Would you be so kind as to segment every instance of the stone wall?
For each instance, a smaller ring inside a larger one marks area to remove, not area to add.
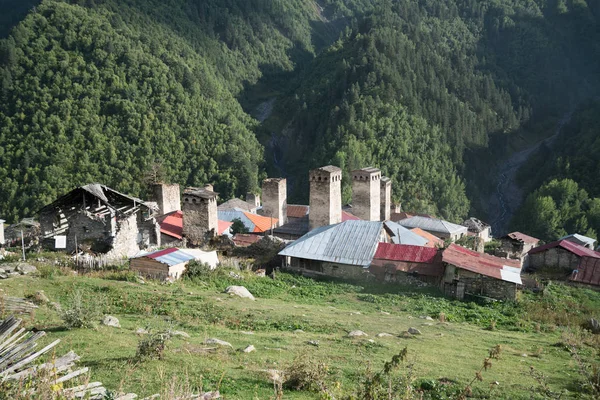
[[[458,299],[462,299],[465,293],[484,296],[501,300],[507,300],[511,301],[516,300],[517,284],[486,276],[458,268],[453,265],[447,265],[444,277],[444,292],[454,291],[454,294],[446,293],[449,295]]]
[[[572,270],[576,269],[579,263],[580,257],[566,250],[559,247],[555,247],[535,254],[529,254],[529,261],[528,270],[538,273],[552,273],[550,274],[560,273],[569,274]]]
[[[380,221],[386,221],[390,219],[391,211],[391,189],[392,183],[389,177],[382,177],[381,181],[380,190]]]
[[[183,234],[191,244],[196,245],[204,243],[208,238],[216,236],[218,229],[218,215],[216,198],[202,198],[194,196],[186,196],[184,193],[184,198],[182,210],[183,212]]]
[[[262,215],[269,217],[277,218],[278,221],[275,227],[279,227],[287,222],[287,180],[284,178],[270,178],[264,180],[262,186],[262,198],[263,204]]]
[[[159,208],[159,215],[163,215],[171,212],[180,210],[181,208],[180,186],[177,184],[156,184],[153,188],[154,199],[157,203]]]
[[[341,189],[342,172],[340,168],[332,166],[327,166],[310,171],[309,177],[310,185],[310,200],[309,227],[311,230],[321,226],[325,226],[342,222]]]
[[[117,221],[117,231],[112,243],[112,249],[106,254],[107,258],[112,258],[131,257],[135,255],[140,251],[140,247],[138,245],[138,237],[140,233],[138,229],[138,214],[133,214],[125,219]]]
[[[354,280],[361,280],[368,279],[371,275],[367,269],[359,266],[353,265],[333,263],[291,257],[286,267],[288,269],[293,271],[302,273],[307,275],[322,276]]]
[[[379,221],[381,214],[381,170],[371,167],[352,171],[352,213],[360,219],[370,221]]]
[[[116,220],[109,215],[103,218],[97,218],[88,212],[82,210],[70,218],[68,225],[68,230],[66,231],[67,241],[66,252],[75,252],[75,243],[82,249],[96,253],[105,253],[111,250],[116,232]]]

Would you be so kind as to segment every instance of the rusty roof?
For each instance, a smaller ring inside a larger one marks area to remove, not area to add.
[[[425,231],[420,228],[414,228],[410,230],[420,236],[428,240],[426,247],[444,247],[445,242],[444,241],[444,240],[430,233]]]
[[[460,268],[479,274],[514,283],[521,284],[520,272],[521,270],[520,261],[516,260],[501,258],[482,253],[476,252],[455,244],[452,244],[442,252],[442,261]]]
[[[288,204],[287,207],[287,217],[290,218],[300,218],[305,216],[308,215],[309,211],[309,206],[305,205],[300,205]]]
[[[574,270],[570,280],[574,282],[589,284],[593,285],[600,286],[600,259],[591,257],[582,257],[576,270]]]
[[[529,251],[529,254],[534,254],[538,253],[554,248],[559,247],[581,257],[586,256],[594,258],[600,258],[600,253],[585,247],[577,244],[565,239],[549,243],[545,245],[534,248]]]
[[[529,236],[520,232],[513,232],[506,235],[510,238],[525,243],[536,244],[541,240],[530,236]]]
[[[415,262],[420,263],[434,263],[438,254],[438,249],[420,246],[385,243],[379,243],[374,258],[377,259],[396,261]]]
[[[259,241],[264,237],[252,234],[238,234],[234,235],[232,239],[235,245],[239,247],[246,247]]]

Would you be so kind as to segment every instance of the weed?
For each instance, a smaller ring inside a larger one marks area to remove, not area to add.
[[[70,296],[71,307],[69,308],[63,307],[63,311],[61,313],[61,317],[68,329],[79,328],[94,328],[103,314],[102,306],[96,301],[98,300],[85,299],[81,291],[76,289]]]
[[[135,361],[142,361],[156,359],[162,360],[164,356],[164,352],[168,342],[171,338],[171,335],[169,331],[163,331],[150,334],[139,341],[135,357]]]
[[[467,398],[472,396],[473,392],[472,388],[474,383],[478,381],[480,382],[483,381],[483,377],[482,372],[486,371],[492,367],[491,359],[500,360],[500,355],[502,350],[501,345],[497,345],[489,350],[489,354],[487,358],[484,359],[482,367],[476,372],[474,378],[467,384],[462,392],[457,399],[466,400]],[[490,386],[490,390],[494,387]]]
[[[329,392],[327,383],[328,379],[329,368],[327,364],[306,354],[304,354],[295,358],[293,362],[286,369],[284,375],[284,387],[295,390],[306,390],[325,393]]]

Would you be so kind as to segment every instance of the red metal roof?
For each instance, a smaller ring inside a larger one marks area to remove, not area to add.
[[[383,243],[379,243],[377,250],[374,257],[375,259],[379,259],[395,261],[415,262],[422,263],[434,263],[438,254],[438,250],[434,248],[420,246]]]
[[[145,255],[145,257],[156,259],[162,256],[173,253],[179,251],[179,249],[177,248],[169,248],[162,250],[158,251]]]
[[[277,226],[278,220],[277,218],[273,218],[259,215],[247,212],[244,212],[244,214],[255,226],[253,232],[256,233],[260,233],[265,232]]]
[[[217,234],[220,235],[221,235],[228,229],[233,225],[233,222],[218,220],[218,230]]]
[[[600,253],[580,245],[574,243],[568,240],[557,240],[559,241],[552,242],[542,246],[537,247],[529,251],[529,254],[534,254],[542,252],[552,248],[560,247],[576,255],[581,257],[585,256],[595,258],[600,258]]]
[[[235,245],[239,247],[246,247],[259,241],[262,239],[262,236],[255,235],[251,234],[236,234],[232,239]]]
[[[287,217],[290,218],[301,218],[305,216],[309,213],[309,206],[305,205],[296,205],[288,204],[287,207]]]
[[[360,220],[360,218],[354,215],[349,212],[342,210],[342,222],[343,222],[351,220]]]
[[[580,283],[584,283],[593,285],[600,286],[600,259],[591,257],[582,257],[579,264],[578,268],[573,273],[571,277],[571,281]]]
[[[516,260],[501,258],[493,256],[483,253],[479,253],[455,244],[452,244],[442,252],[442,258],[443,262],[450,264],[463,269],[483,275],[505,280],[502,275],[503,267],[508,267],[517,269],[521,269],[520,261]]]
[[[160,232],[178,239],[182,239],[183,229],[183,215],[182,211],[176,211],[166,216],[160,224]]]
[[[531,236],[529,236],[520,232],[513,232],[506,235],[512,239],[524,242],[525,243],[530,243],[537,244],[540,240]]]

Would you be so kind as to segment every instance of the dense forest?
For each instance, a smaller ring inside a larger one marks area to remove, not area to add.
[[[448,0],[372,0],[251,0],[88,0],[24,2],[4,1],[0,47],[0,212],[10,220],[33,214],[39,207],[75,186],[97,180],[132,194],[145,196],[148,172],[158,170],[164,179],[193,186],[212,181],[223,199],[256,189],[266,173],[289,177],[291,201],[307,202],[307,169],[332,162],[345,170],[344,201],[350,201],[348,170],[369,165],[379,166],[394,182],[394,196],[406,209],[428,212],[456,221],[474,210],[468,197],[478,196],[488,185],[495,157],[502,154],[489,144],[516,134],[526,138],[598,91],[599,64],[590,62],[600,55],[598,20],[600,2],[577,0]],[[597,195],[585,182],[575,179],[593,196]],[[481,154],[475,162],[464,155]],[[551,172],[559,178],[573,176]],[[263,113],[266,103],[273,109]]]
[[[551,240],[569,233],[577,232],[597,239],[600,232],[600,187],[598,183],[598,173],[600,169],[600,101],[594,100],[582,104],[575,112],[554,143],[539,150],[521,170],[518,177],[521,184],[527,192],[531,192],[514,219],[513,227],[525,229],[528,224],[530,232],[545,240]]]

